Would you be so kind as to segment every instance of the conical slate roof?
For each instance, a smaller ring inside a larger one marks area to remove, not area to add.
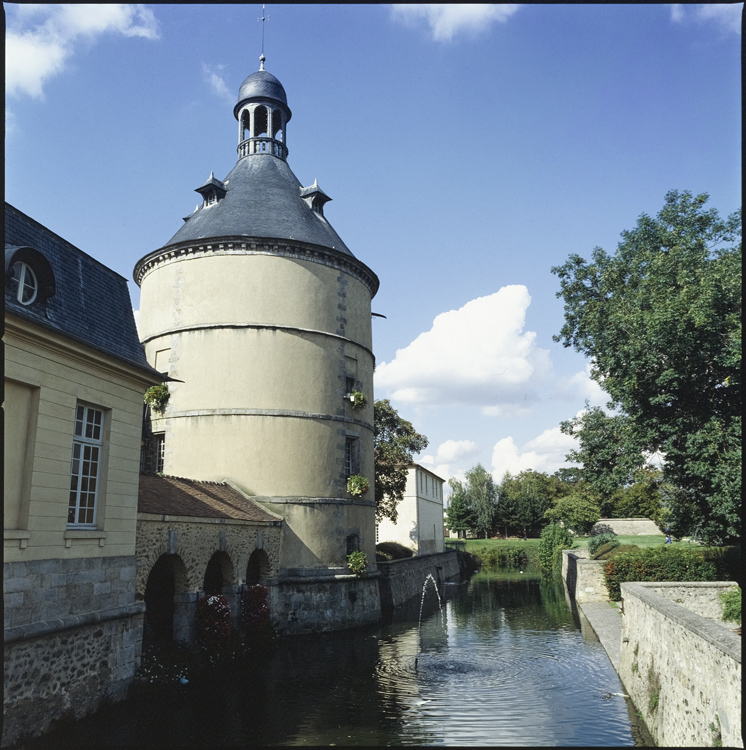
[[[214,204],[201,206],[164,246],[207,239],[214,237],[239,236],[295,240],[319,245],[349,255],[353,255],[324,216],[311,208],[301,196],[302,185],[284,160],[268,155],[254,155],[240,160],[222,182],[226,190],[225,196]]]

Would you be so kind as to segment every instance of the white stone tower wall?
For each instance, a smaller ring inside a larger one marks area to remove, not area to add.
[[[168,257],[145,274],[141,284],[140,332],[149,362],[180,382],[169,383],[171,396],[162,418],[156,415],[151,428],[166,433],[164,473],[233,483],[286,519],[281,568],[289,570],[344,566],[348,536],[357,535],[370,561],[375,560],[373,498],[373,356],[371,351],[370,288],[342,268],[287,256],[255,253],[227,252]],[[345,437],[358,437],[360,450],[360,472],[369,479],[370,489],[362,499],[350,498],[345,487]],[[369,403],[358,411],[345,398],[347,376],[353,376]]]

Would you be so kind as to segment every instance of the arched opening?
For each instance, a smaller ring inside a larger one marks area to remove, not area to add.
[[[268,578],[270,573],[270,566],[268,557],[265,551],[260,549],[255,549],[252,553],[248,561],[246,573],[246,581],[247,585],[253,585],[258,583],[262,580]]]
[[[218,595],[222,593],[223,587],[231,585],[234,581],[232,565],[229,557],[227,553],[218,551],[213,554],[207,565],[204,578],[203,589],[206,595]]]
[[[276,140],[283,141],[283,118],[282,113],[278,110],[274,110],[272,120],[272,135]]]
[[[241,117],[241,125],[242,139],[244,140],[251,137],[250,126],[250,114],[249,110],[243,110]]]
[[[254,111],[254,130],[253,137],[263,136],[267,136],[268,124],[267,108],[263,106],[258,106]]]
[[[147,580],[144,597],[146,607],[143,636],[143,645],[161,645],[172,642],[174,638],[174,629],[175,593],[184,589],[185,570],[183,562],[177,555],[165,554],[158,559],[151,570]]]

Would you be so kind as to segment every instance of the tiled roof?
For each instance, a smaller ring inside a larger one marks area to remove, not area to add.
[[[54,277],[55,293],[43,303],[26,306],[20,304],[6,286],[5,295],[6,311],[59,333],[152,373],[157,380],[157,375],[147,362],[137,331],[126,279],[6,202],[5,207],[5,246],[31,247],[43,255],[50,264]]]
[[[179,243],[204,240],[215,237],[240,236],[281,239],[292,239],[331,248],[344,255],[353,255],[326,219],[312,209],[301,196],[302,185],[284,160],[267,154],[254,154],[240,159],[223,182],[227,191],[224,198],[211,205],[202,206],[189,217],[186,222],[167,243],[165,247]]]
[[[277,522],[281,519],[263,508],[226,483],[209,482],[169,476],[141,475],[139,485],[138,512],[163,515],[220,518],[259,522]]]

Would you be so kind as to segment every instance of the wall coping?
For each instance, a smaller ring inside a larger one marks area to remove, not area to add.
[[[4,643],[6,644],[40,637],[79,627],[135,616],[145,612],[145,601],[107,610],[90,612],[78,615],[69,615],[62,618],[49,621],[41,621],[6,629],[4,633]]]
[[[387,575],[391,573],[391,568],[388,566],[394,566],[400,563],[406,563],[411,564],[415,561],[425,561],[430,559],[430,562],[432,562],[431,558],[456,554],[456,550],[446,550],[442,552],[427,553],[415,555],[414,556],[390,561],[377,561],[377,566],[381,571]]]
[[[718,624],[666,598],[654,591],[655,588],[696,587],[732,588],[738,584],[734,582],[625,582],[620,585],[622,596],[622,611],[624,611],[624,601],[628,596],[635,597],[668,618],[686,628],[731,657],[740,664],[742,660],[741,637]]]

